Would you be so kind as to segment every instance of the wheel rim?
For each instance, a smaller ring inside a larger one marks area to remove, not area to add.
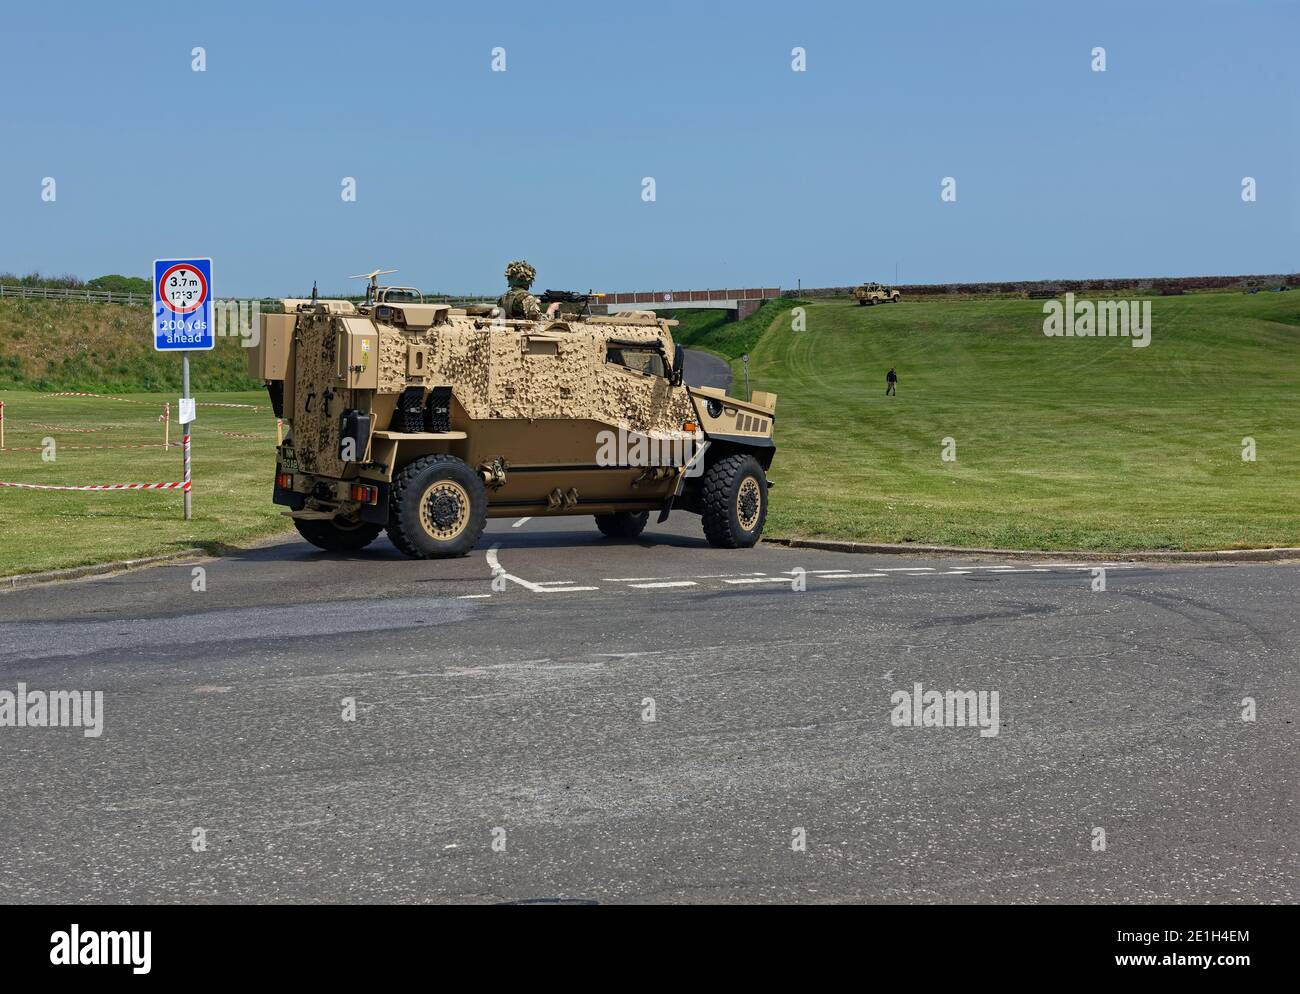
[[[464,531],[470,517],[470,499],[466,490],[457,483],[450,480],[441,480],[429,485],[420,498],[420,518],[422,527],[434,540],[445,541],[454,538]]]
[[[758,481],[750,475],[742,481],[738,489],[736,501],[737,516],[743,529],[747,531],[753,530],[757,525],[761,507],[761,491]]]

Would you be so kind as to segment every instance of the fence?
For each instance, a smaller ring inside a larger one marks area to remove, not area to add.
[[[0,298],[63,300],[122,304],[130,306],[152,306],[152,294],[88,289],[39,287],[0,284]],[[465,295],[425,294],[424,301],[455,304],[496,302],[498,295]],[[348,299],[360,304],[365,298],[361,296],[337,297],[327,299]],[[264,304],[277,303],[280,298],[261,298]]]
[[[107,291],[82,288],[55,288],[0,284],[0,298],[68,300],[109,303],[118,303],[127,305],[150,306],[152,302],[149,294]]]

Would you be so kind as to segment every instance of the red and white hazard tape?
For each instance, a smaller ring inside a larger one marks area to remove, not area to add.
[[[42,490],[73,491],[109,491],[132,490],[167,490],[176,489],[187,490],[191,489],[190,482],[130,483],[85,485],[81,486],[69,486],[47,485],[0,481],[0,487]]]
[[[106,399],[136,404],[149,404],[157,402],[94,393],[80,392],[58,392],[46,394],[45,397],[82,397]],[[264,410],[262,406],[238,403],[216,402],[196,402],[196,406],[243,409],[257,411]]]
[[[107,395],[101,395],[96,393],[76,392],[60,392],[46,394],[47,397],[86,397],[112,400],[139,404],[152,402]]]
[[[115,425],[93,428],[68,426],[37,422],[23,422],[27,425],[50,430],[68,433],[88,434],[95,433],[100,433],[120,427],[129,427]]]
[[[125,449],[157,449],[161,443],[130,443],[95,445],[82,445],[68,444],[60,445],[58,451],[118,450]],[[4,446],[0,451],[9,452],[42,452],[47,450],[47,446],[26,446],[22,447]],[[180,446],[181,442],[168,442],[166,447],[173,448]]]

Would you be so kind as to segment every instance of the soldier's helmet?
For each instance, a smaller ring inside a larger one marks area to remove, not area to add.
[[[536,269],[525,260],[516,260],[507,264],[504,274],[510,286],[529,288],[536,278]]]

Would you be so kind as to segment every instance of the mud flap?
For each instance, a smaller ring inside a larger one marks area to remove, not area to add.
[[[668,518],[676,496],[675,494],[670,496],[665,502],[661,510],[657,519],[658,524],[664,523]]]

